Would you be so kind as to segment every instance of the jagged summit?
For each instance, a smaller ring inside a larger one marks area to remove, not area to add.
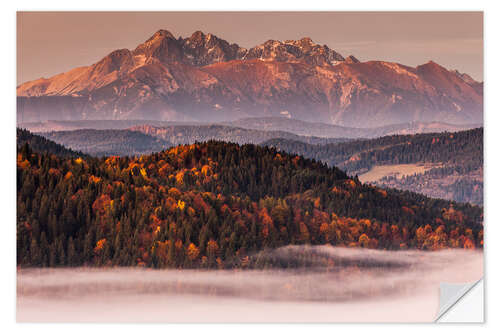
[[[317,65],[321,66],[326,65],[334,65],[345,60],[339,53],[338,53],[327,46],[314,43],[311,38],[305,37],[298,40],[287,40],[283,41],[273,40],[269,40],[262,44],[252,48],[244,55],[243,59],[258,59],[266,61],[295,62],[304,62],[313,65]]]
[[[194,32],[190,37],[184,38],[180,37],[176,39],[168,30],[160,30],[133,51],[136,56],[141,55],[148,57],[153,57],[163,62],[180,62],[196,66],[204,66],[216,63],[234,60],[246,60],[257,59],[265,61],[296,62],[304,62],[314,65],[334,65],[345,60],[341,55],[327,46],[314,43],[310,37],[304,37],[299,40],[287,40],[283,41],[269,40],[248,50],[236,44],[231,44],[211,33],[205,33],[199,30]]]
[[[190,37],[184,38],[180,37],[176,39],[173,34],[166,30],[159,30],[150,38],[135,49],[133,53],[138,58],[145,57],[144,62],[152,62],[151,58],[162,63],[168,63],[177,62],[195,66],[203,66],[219,62],[228,61],[241,58],[247,49],[241,48],[236,44],[230,44],[226,41],[210,33],[206,34],[201,31],[195,31]]]
[[[469,83],[467,84],[472,84],[477,83],[471,76],[465,73],[461,73],[457,69],[453,70],[450,70],[450,71],[464,80],[464,82]]]
[[[349,56],[345,59],[346,64],[347,63],[352,63],[350,64],[356,63],[360,63],[360,62],[357,58],[352,55],[351,55]]]
[[[175,39],[174,35],[169,31],[168,30],[160,29],[151,37],[150,38],[149,40],[157,38],[170,38]]]
[[[154,57],[163,62],[181,62],[196,66],[204,66],[220,62],[235,60],[244,60],[257,59],[265,61],[298,62],[305,62],[309,64],[322,66],[327,65],[335,65],[345,60],[339,53],[331,49],[326,45],[315,44],[310,37],[304,37],[298,40],[287,40],[283,41],[269,40],[248,50],[235,43],[231,44],[211,33],[206,34],[199,30],[194,32],[190,37],[184,38],[180,37],[176,39],[168,30],[159,30],[145,42],[137,47],[134,51],[134,55],[143,55],[147,57]]]

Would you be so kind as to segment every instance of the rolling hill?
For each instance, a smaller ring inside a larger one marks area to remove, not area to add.
[[[302,142],[313,144],[324,144],[348,141],[348,139],[342,138],[328,138],[313,136],[302,136],[287,132],[282,131],[251,129],[246,129],[237,127],[221,125],[180,125],[159,127],[147,125],[138,126],[132,127],[131,130],[140,132],[157,137],[170,142],[175,145],[180,144],[193,144],[191,143],[213,140],[223,141],[244,144],[249,143],[258,144],[273,138],[281,138],[289,140],[296,140]]]
[[[483,200],[483,128],[453,133],[437,133],[410,135],[397,135],[367,140],[358,140],[335,144],[319,145],[311,145],[300,142],[281,139],[273,139],[263,143],[283,151],[300,154],[308,158],[313,158],[341,168],[350,174],[363,176],[374,170],[378,166],[394,166],[385,177],[381,176],[371,183],[386,187],[392,187],[419,192],[431,196],[466,202],[482,204]],[[414,166],[414,172],[410,171],[407,175],[402,177],[396,174],[404,167]],[[419,165],[428,167],[418,170]]]
[[[86,155],[78,151],[73,150],[45,138],[42,136],[36,135],[25,129],[17,128],[16,133],[16,143],[18,152],[24,149],[26,149],[26,145],[29,146],[29,149],[39,153],[46,153],[55,155],[63,157],[83,157]]]
[[[138,155],[147,154],[160,151],[172,146],[169,142],[135,131],[125,130],[100,130],[82,129],[83,130],[49,132],[40,133],[41,136],[65,146],[95,156],[124,155]]]
[[[301,136],[286,132],[278,131],[267,131],[247,129],[220,125],[178,125],[158,127],[149,125],[139,125],[126,129],[83,129],[64,131],[39,132],[39,134],[44,137],[60,144],[95,156],[112,155],[138,155],[161,151],[169,147],[181,144],[189,144],[212,140],[218,140],[243,144],[248,143],[253,143],[257,144],[272,138],[282,138],[316,144],[322,144],[347,141],[347,139],[337,138],[325,138],[306,136]],[[125,121],[124,125],[131,122]]]
[[[335,138],[348,138],[352,139],[359,138],[374,138],[391,135],[400,134],[412,134],[445,132],[455,132],[480,127],[480,125],[474,124],[455,125],[446,123],[436,122],[427,123],[417,122],[390,125],[379,127],[370,127],[362,128],[341,126],[315,122],[309,122],[283,117],[267,117],[263,118],[246,118],[224,123],[223,124],[242,128],[275,131],[285,131],[299,135]]]
[[[471,248],[482,247],[482,207],[429,198],[415,193],[379,189],[352,179],[339,169],[295,155],[279,152],[273,148],[211,141],[206,143],[173,147],[165,151],[139,157],[77,158],[51,156],[49,160],[27,150],[19,152],[17,162],[17,261],[19,266],[102,266],[195,267],[263,267],[263,262],[250,262],[249,255],[263,249],[274,248],[290,244],[328,244],[343,246],[389,249],[417,248],[430,250],[454,247]]]

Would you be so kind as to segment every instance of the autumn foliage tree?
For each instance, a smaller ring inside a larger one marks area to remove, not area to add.
[[[159,153],[137,157],[91,157],[61,156],[32,150],[29,145],[19,147],[17,161],[17,261],[21,266],[73,266],[86,265],[168,267],[248,267],[258,251],[293,244],[350,246],[396,250],[410,248],[433,250],[451,247],[472,249],[482,247],[482,207],[432,199],[413,193],[379,189],[350,178],[342,171],[302,157],[278,152],[273,148],[215,142],[209,142],[176,147]]]

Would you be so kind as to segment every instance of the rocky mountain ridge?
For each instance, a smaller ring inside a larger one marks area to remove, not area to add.
[[[353,56],[345,58],[327,46],[316,44],[309,38],[292,41],[269,41],[248,50],[213,35],[197,31],[187,38],[176,38],[166,30],[160,30],[133,50],[123,49],[112,52],[94,65],[74,69],[47,79],[43,78],[17,86],[18,122],[41,121],[53,119],[64,120],[93,119],[140,119],[182,121],[228,121],[248,117],[269,117],[282,116],[302,120],[356,127],[369,127],[416,121],[430,122],[437,121],[459,124],[482,122],[483,93],[482,84],[463,74],[449,70],[431,61],[415,68],[396,63],[380,61],[361,62]]]

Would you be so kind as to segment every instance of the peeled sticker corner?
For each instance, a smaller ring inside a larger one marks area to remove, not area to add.
[[[434,322],[439,322],[442,317],[452,308],[468,293],[483,279],[479,279],[479,280],[474,282],[461,284],[444,283],[440,283],[440,288],[439,311]]]

